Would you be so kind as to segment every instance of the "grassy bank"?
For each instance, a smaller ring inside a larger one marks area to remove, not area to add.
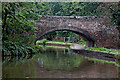
[[[37,45],[38,48],[56,48],[65,49],[69,49],[69,47],[59,46],[41,46]]]
[[[115,54],[116,60],[116,64],[117,62],[116,66],[117,64],[120,68],[120,50],[113,49],[109,49],[102,47],[101,48],[89,47],[90,48],[86,48],[86,50],[90,50],[94,51],[103,52],[111,54]]]
[[[118,67],[120,67],[120,64],[117,62],[108,61],[104,60],[100,60],[95,58],[88,58],[88,60],[93,61],[95,62],[93,63],[95,63],[99,62],[103,64],[107,63],[114,64]]]
[[[86,50],[98,51],[103,52],[114,54],[120,54],[120,50],[110,49],[109,49],[102,47],[98,48],[94,47],[88,47],[90,48],[86,48]]]
[[[72,45],[72,43],[64,42],[60,41],[62,42],[58,41],[49,41],[45,39],[41,40],[38,40],[36,43],[36,45],[40,45],[38,44],[41,43],[44,45],[49,44],[57,44],[68,45]]]

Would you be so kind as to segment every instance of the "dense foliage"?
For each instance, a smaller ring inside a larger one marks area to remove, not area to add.
[[[120,33],[120,3],[119,3],[117,8],[113,9],[113,13],[112,20],[114,21],[115,25],[118,25],[117,30],[118,28],[119,32]],[[119,39],[120,38],[120,34],[119,35]]]
[[[3,49],[4,53],[6,50],[10,50],[7,48],[12,47],[14,46],[9,45],[9,44],[17,42],[17,43],[22,45],[23,44],[31,46],[33,45],[33,39],[35,38],[35,34],[36,28],[34,26],[35,20],[37,20],[38,16],[36,13],[36,8],[34,7],[36,7],[35,3],[14,3],[10,2],[12,3],[2,3],[2,22],[3,20],[2,26],[3,30],[2,28],[3,32],[3,44],[4,48],[3,46],[4,50]],[[21,48],[20,46],[16,44],[17,47]],[[8,45],[6,47],[6,41]],[[23,51],[25,48],[24,46],[24,48]],[[6,53],[7,55],[7,52]]]
[[[3,40],[7,40],[15,42],[26,43],[32,42],[30,41],[32,38],[33,35],[34,37],[34,31],[35,33],[36,29],[34,26],[34,20],[37,19],[37,15],[35,14],[35,10],[33,9],[35,6],[35,4],[33,3],[4,3],[2,4],[3,10],[2,8],[3,17],[2,15],[3,19]]]
[[[44,36],[44,38],[49,39],[47,40],[52,40],[59,37],[58,41],[61,39],[59,38],[63,39],[65,39],[61,41],[68,42],[72,42],[79,43],[82,38],[80,37],[81,36],[71,31],[62,30],[64,31],[62,31],[58,31],[52,32]]]
[[[99,16],[100,15],[102,10],[98,9],[100,10],[97,9],[101,3],[91,2],[93,3],[87,2],[40,2],[42,3],[37,3],[37,13],[39,13],[41,15],[46,15],[61,16]]]
[[[3,49],[3,55],[7,55],[16,56],[21,56],[25,55],[24,56],[28,54],[34,54],[35,52],[35,50],[29,46],[28,46],[24,44],[20,44],[16,42],[7,41],[3,41],[3,47],[2,45]],[[25,54],[23,54],[23,53],[24,53]]]

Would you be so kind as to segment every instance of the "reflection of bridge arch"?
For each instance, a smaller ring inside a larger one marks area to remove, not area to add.
[[[41,33],[40,32],[38,36],[40,36],[35,40],[35,44],[37,40],[42,39],[42,37],[51,32],[57,31],[68,30],[66,31],[71,31],[79,35],[84,39],[86,43],[86,47],[90,47],[94,46],[95,41],[96,42],[95,38],[93,38],[91,34],[87,33],[89,32],[80,28],[74,27],[52,27],[54,28],[47,29],[43,31]]]

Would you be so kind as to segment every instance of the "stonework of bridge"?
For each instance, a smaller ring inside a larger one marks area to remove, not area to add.
[[[118,31],[116,28],[116,26],[113,26],[111,21],[108,17],[102,16],[104,17],[87,16],[74,16],[76,17],[72,16],[40,16],[40,19],[37,21],[36,22],[35,27],[39,28],[38,29],[38,31],[36,33],[36,37],[37,37],[35,41],[40,40],[38,39],[42,39],[43,36],[51,32],[63,30],[66,30],[74,32],[78,34],[86,41],[86,45],[89,47],[93,46],[95,44],[98,46],[96,47],[100,47],[115,48],[120,47],[120,41],[118,37],[119,32]]]

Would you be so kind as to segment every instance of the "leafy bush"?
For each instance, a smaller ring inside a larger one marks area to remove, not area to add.
[[[11,41],[3,41],[2,52],[3,50],[3,55],[15,55],[13,56],[21,55],[25,55],[35,53],[35,52],[34,48],[30,47],[26,45],[15,43]]]

